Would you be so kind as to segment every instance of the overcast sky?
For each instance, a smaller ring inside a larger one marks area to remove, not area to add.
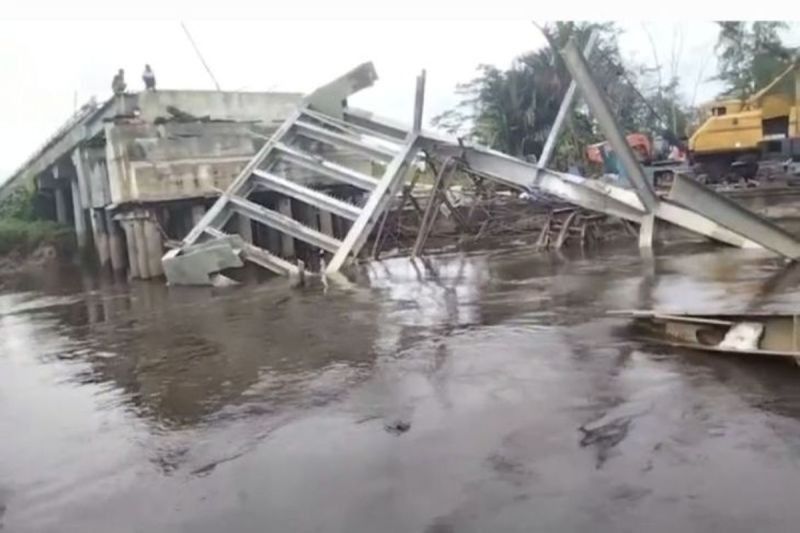
[[[265,90],[306,92],[366,60],[374,61],[380,78],[376,85],[353,98],[353,104],[410,122],[415,77],[421,68],[427,69],[425,121],[456,103],[455,84],[471,79],[480,62],[506,66],[519,54],[545,45],[543,38],[529,20],[503,21],[421,21],[417,20],[337,21],[262,20],[238,21],[185,21],[223,90]],[[0,89],[0,182],[6,178],[71,115],[76,102],[79,106],[94,95],[101,101],[110,96],[110,80],[118,68],[125,68],[129,90],[140,90],[143,64],[151,63],[161,89],[214,89],[178,21],[25,21],[0,21],[0,69],[4,74]],[[624,55],[629,59],[653,65],[655,61],[648,34],[652,36],[658,58],[668,76],[672,54],[679,58],[677,69],[687,101],[703,102],[720,91],[717,83],[704,81],[716,72],[713,50],[718,32],[712,22],[667,22],[626,22],[619,25],[626,31],[620,40]],[[792,44],[800,44],[795,30],[786,39]]]

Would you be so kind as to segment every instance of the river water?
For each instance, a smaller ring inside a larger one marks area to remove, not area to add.
[[[7,284],[0,294],[0,530],[12,532],[465,532],[568,531],[572,532],[797,531],[800,515],[800,369],[787,363],[683,352],[641,344],[626,334],[625,320],[604,315],[608,310],[638,308],[713,310],[795,310],[800,302],[800,283],[775,260],[758,253],[729,249],[672,250],[644,259],[632,248],[571,256],[513,251],[433,258],[426,263],[397,259],[369,265],[348,284],[291,289],[284,280],[227,289],[170,289],[158,283],[124,283],[80,274],[70,267]]]

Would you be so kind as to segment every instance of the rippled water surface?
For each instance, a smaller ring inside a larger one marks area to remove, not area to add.
[[[15,532],[357,532],[645,531],[796,531],[800,518],[800,369],[790,364],[676,351],[640,344],[626,335],[625,320],[605,315],[606,310],[640,308],[715,310],[796,310],[800,302],[800,277],[765,255],[730,249],[673,251],[645,260],[633,249],[578,256],[535,254],[524,251],[433,258],[426,262],[398,259],[369,265],[348,285],[290,289],[283,280],[231,289],[169,289],[157,283],[124,283],[83,276],[69,269],[7,284],[0,293],[0,530]]]

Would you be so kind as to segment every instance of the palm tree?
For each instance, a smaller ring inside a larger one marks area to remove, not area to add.
[[[666,123],[659,117],[675,114],[673,129],[678,129],[677,136],[682,136],[685,121],[685,108],[677,91],[677,83],[674,79],[665,87],[657,86],[644,96],[636,87],[646,80],[650,73],[647,69],[624,66],[617,42],[619,31],[613,23],[555,22],[538,27],[550,46],[520,55],[506,70],[490,65],[480,65],[476,78],[459,86],[457,90],[463,99],[458,106],[436,117],[433,124],[456,134],[468,137],[519,158],[531,158],[539,155],[549,133],[564,95],[571,81],[571,77],[558,51],[572,38],[584,44],[593,30],[599,33],[593,54],[588,59],[595,79],[606,94],[621,127],[628,132],[662,132]],[[603,140],[585,106],[578,103],[567,116],[565,132],[557,145],[553,163],[556,168],[567,168],[570,164],[582,163],[586,145]]]
[[[593,29],[600,32],[595,56],[603,59],[593,64],[593,72],[604,88],[612,93],[611,98],[621,102],[622,121],[626,125],[632,122],[637,106],[631,102],[630,91],[625,91],[618,76],[622,64],[616,42],[617,30],[612,23],[602,24],[579,22],[558,22],[540,27],[550,46],[521,55],[505,70],[489,65],[479,65],[477,77],[459,86],[457,92],[463,96],[459,106],[436,117],[433,124],[455,133],[460,133],[516,157],[529,158],[540,154],[571,78],[558,52],[573,37],[584,43]],[[584,144],[597,140],[597,134],[583,109],[579,106],[567,120],[568,140],[560,145],[555,159],[580,161]]]

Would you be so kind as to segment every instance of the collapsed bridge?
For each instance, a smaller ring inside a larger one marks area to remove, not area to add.
[[[457,161],[466,172],[520,191],[541,191],[579,207],[627,220],[640,226],[639,245],[651,247],[655,220],[662,220],[731,246],[767,249],[792,260],[800,257],[800,243],[788,232],[688,177],[677,175],[667,198],[657,195],[629,148],[605,98],[594,81],[583,54],[572,41],[561,51],[573,79],[539,161],[535,165],[481,146],[464,143],[459,139],[423,130],[424,72],[417,80],[414,114],[411,127],[347,105],[347,97],[372,85],[378,77],[372,64],[367,62],[306,96],[181,242],[180,246],[166,253],[161,261],[169,284],[209,284],[211,274],[249,262],[281,275],[297,275],[304,266],[290,261],[295,241],[319,253],[323,272],[332,274],[357,257],[376,225],[401,190],[411,170],[421,161],[438,160],[442,175],[437,177],[433,190],[443,184],[448,161]],[[548,169],[548,165],[563,122],[578,89],[631,180],[631,189]],[[590,54],[594,39],[590,38],[584,54]]]

